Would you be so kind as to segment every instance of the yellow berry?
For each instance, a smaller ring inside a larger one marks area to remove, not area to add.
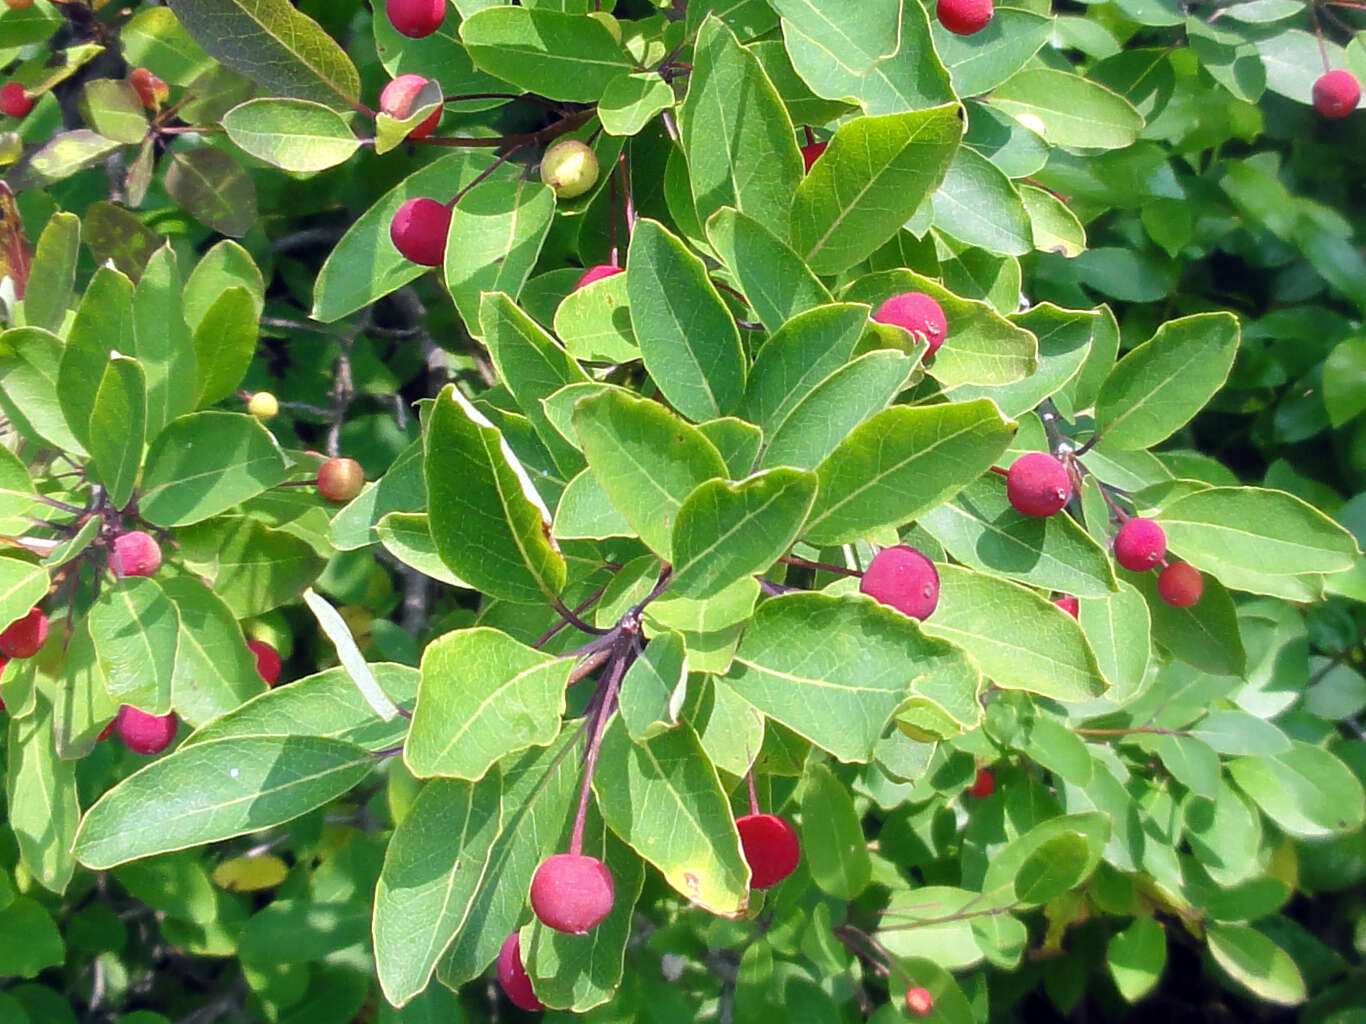
[[[574,198],[588,192],[597,181],[599,173],[598,159],[592,148],[577,140],[562,140],[548,148],[542,159],[540,173],[543,182],[551,187],[559,198]]]
[[[279,402],[271,392],[261,391],[252,395],[248,403],[248,411],[254,416],[261,420],[268,420],[275,417],[279,411]]]

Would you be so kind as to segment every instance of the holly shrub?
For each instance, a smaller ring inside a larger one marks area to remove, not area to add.
[[[9,0],[1,14],[0,407],[0,608],[6,816],[0,831],[0,1020],[7,1024],[396,1024],[532,1019],[661,1022],[1142,1019],[1360,1021],[1366,1016],[1366,581],[1357,540],[1366,532],[1366,115],[1358,110],[1366,12],[1356,0],[991,2],[976,0],[680,0],[266,0]]]

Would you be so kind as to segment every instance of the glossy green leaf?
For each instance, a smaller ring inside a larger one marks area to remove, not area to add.
[[[777,331],[785,322],[814,307],[832,301],[828,290],[787,243],[758,222],[728,207],[721,207],[706,223],[707,239],[737,280],[761,323],[770,330]]]
[[[168,194],[200,223],[229,237],[243,237],[257,224],[258,202],[253,181],[241,164],[228,151],[207,147],[173,151],[164,179],[164,186]],[[229,0],[234,4],[246,0]],[[265,0],[272,3],[280,0]]]
[[[1149,608],[1141,595],[1129,583],[1121,582],[1117,591],[1100,597],[1082,598],[1079,602],[1079,620],[1088,643],[1096,657],[1101,673],[1110,686],[1105,697],[1112,702],[1121,705],[1138,692],[1146,675],[1152,655]]]
[[[222,117],[222,124],[230,139],[249,154],[283,170],[301,173],[321,171],[344,162],[361,146],[345,119],[330,106],[302,99],[260,98],[235,107]]]
[[[161,588],[176,609],[179,627],[171,685],[172,703],[180,717],[193,725],[199,725],[233,711],[245,701],[264,692],[267,686],[257,671],[255,657],[247,647],[241,630],[227,605],[199,580],[184,576],[159,581]]]
[[[1166,965],[1167,951],[1166,937],[1162,927],[1153,917],[1141,917],[1112,937],[1107,948],[1107,966],[1121,995],[1131,1003],[1139,1001],[1153,989],[1160,980]]]
[[[1147,603],[1152,623],[1152,635],[1156,644],[1178,658],[1204,671],[1220,675],[1243,674],[1246,658],[1232,598],[1217,580],[1206,577],[1204,591],[1200,601],[1186,608],[1175,608],[1162,599],[1156,589],[1156,573],[1132,573],[1120,570],[1120,579],[1138,588]]]
[[[1120,149],[1133,142],[1143,127],[1143,118],[1124,98],[1104,87],[1072,73],[1037,67],[1023,70],[993,90],[986,102],[1017,119],[1032,118],[1028,123],[1052,145],[1091,149]]]
[[[126,276],[109,267],[101,267],[96,272],[82,298],[61,358],[57,378],[57,395],[67,424],[74,435],[88,448],[90,423],[95,401],[111,352],[127,354],[135,351],[133,319],[133,285]]]
[[[142,462],[146,421],[146,376],[140,363],[132,357],[111,355],[95,395],[88,431],[89,444],[96,474],[106,489],[115,508],[122,508],[129,502]]]
[[[258,520],[245,517],[212,520],[176,531],[186,562],[198,573],[212,582],[213,590],[239,618],[258,615],[295,599],[322,571],[326,563],[307,541],[267,526]]]
[[[1299,741],[1292,741],[1292,748],[1282,753],[1236,759],[1228,762],[1228,770],[1235,784],[1250,797],[1273,822],[1288,834],[1302,838],[1316,838],[1361,828],[1366,818],[1366,799],[1360,782],[1340,760],[1324,749]]]
[[[630,737],[635,743],[643,742],[678,724],[683,702],[687,695],[686,654],[683,637],[678,632],[668,631],[653,638],[640,656],[631,665],[623,677],[619,699],[621,718]]]
[[[936,21],[931,23],[935,48],[949,71],[955,92],[962,97],[983,95],[1004,82],[1021,69],[1048,40],[1053,26],[1052,20],[1035,11],[1023,8],[998,6],[986,26],[971,36],[956,36]]]
[[[70,849],[80,815],[76,786],[74,762],[59,759],[54,744],[54,721],[52,704],[44,693],[37,693],[33,713],[21,718],[9,717],[8,729],[6,786],[7,824],[14,835],[24,867],[46,888],[57,893],[64,891],[77,865]]]
[[[109,78],[99,78],[85,82],[80,92],[79,107],[88,125],[102,136],[126,144],[138,144],[148,132],[148,116],[137,93],[128,81]]]
[[[801,402],[828,377],[848,362],[863,332],[869,313],[868,307],[858,304],[828,304],[799,313],[780,325],[759,350],[754,362],[740,414],[763,429],[771,438]]]
[[[1011,182],[997,166],[971,148],[961,146],[955,153],[940,185],[931,197],[935,227],[961,242],[1003,255],[1023,255],[1033,248],[1030,222],[1019,193]]]
[[[155,580],[132,577],[106,588],[89,611],[89,627],[109,695],[119,702],[133,705],[148,713],[163,714],[171,709],[172,679],[177,653],[180,624],[177,609]]]
[[[1046,399],[1059,393],[1081,372],[1089,353],[1094,329],[1100,319],[1094,311],[1064,309],[1049,303],[1040,303],[1025,312],[1009,316],[1009,323],[1032,333],[1037,339],[1038,364],[1027,378],[1001,387],[963,386],[947,389],[956,401],[981,396],[992,398],[1006,416],[1017,417],[1026,414]]]
[[[1088,248],[1086,230],[1078,216],[1059,198],[1050,192],[1021,182],[1017,188],[1029,219],[1033,249],[1043,252],[1055,253],[1071,258],[1078,256]]]
[[[268,431],[255,418],[236,413],[205,411],[182,416],[164,429],[148,453],[139,504],[140,513],[150,522],[168,527],[200,522],[258,494],[284,480],[286,470],[283,454]]]
[[[174,419],[195,409],[198,395],[196,388],[186,387],[185,382],[199,380],[198,357],[184,313],[181,276],[174,249],[166,244],[151,256],[137,285],[134,297],[134,316],[135,354],[146,375],[146,438],[150,442]],[[254,316],[250,352],[255,354]]]
[[[853,900],[862,893],[871,880],[872,866],[860,819],[849,791],[826,764],[815,764],[805,774],[801,800],[802,822],[802,854],[812,879],[821,890],[840,900]]]
[[[473,330],[479,323],[480,298],[483,291],[505,292],[514,300],[534,266],[555,213],[554,192],[539,182],[490,181],[480,183],[465,193],[453,209],[449,237],[454,241],[445,248],[444,275],[448,290],[467,326]]]
[[[0,621],[7,626],[26,615],[46,594],[50,584],[48,570],[43,566],[16,558],[0,556]]]
[[[605,131],[610,135],[631,136],[640,133],[648,123],[675,103],[674,93],[664,79],[654,72],[619,73],[609,81],[603,91],[597,110]]]
[[[620,72],[634,70],[629,52],[597,21],[555,10],[496,6],[475,12],[460,25],[460,37],[476,66],[523,89],[551,99],[590,103],[598,101],[610,82]]]
[[[1296,1005],[1305,1001],[1307,994],[1303,976],[1292,957],[1265,935],[1249,926],[1230,924],[1210,925],[1206,933],[1208,948],[1216,963],[1237,981],[1263,1000],[1282,1005]]]
[[[566,352],[577,359],[599,362],[628,362],[641,357],[631,324],[627,279],[623,272],[573,290],[556,308],[553,324],[555,333],[562,341]]]
[[[72,297],[74,280],[81,236],[81,223],[74,213],[59,211],[52,215],[38,239],[30,270],[30,278],[24,301],[25,320],[30,325],[53,331],[60,330]]]

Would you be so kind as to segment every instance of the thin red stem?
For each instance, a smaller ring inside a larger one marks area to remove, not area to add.
[[[571,836],[569,851],[572,855],[581,855],[584,829],[592,781],[601,744],[607,722],[614,708],[616,698],[627,667],[627,658],[623,649],[613,651],[614,657],[603,683],[602,698],[595,713],[589,747],[585,759],[584,772],[578,806]]]
[[[748,789],[748,794],[751,814],[756,816],[760,814],[759,804],[757,798],[753,769],[751,768],[746,774]]]

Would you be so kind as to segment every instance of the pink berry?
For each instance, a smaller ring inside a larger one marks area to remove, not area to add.
[[[915,987],[907,990],[905,1000],[908,1012],[917,1017],[927,1017],[933,1012],[934,1002],[932,994],[926,989],[922,987]]]
[[[1325,117],[1333,119],[1342,118],[1353,112],[1359,103],[1361,92],[1360,82],[1350,71],[1335,69],[1326,72],[1315,81],[1312,90],[1313,103],[1318,112]]]
[[[46,642],[49,632],[49,620],[45,613],[36,606],[22,618],[14,622],[0,633],[0,652],[8,658],[26,659],[36,655]]]
[[[400,33],[410,38],[421,38],[431,35],[440,27],[447,13],[448,0],[387,0],[386,11],[391,24]]]
[[[601,922],[611,911],[614,901],[614,885],[610,870],[600,861],[588,855],[566,853],[550,856],[538,867],[531,884],[530,899],[534,913],[543,924],[558,931],[574,934],[584,934]]]
[[[578,279],[574,290],[580,289],[597,281],[617,275],[623,272],[623,268],[612,264],[602,264],[591,267]]]
[[[268,643],[253,638],[246,641],[246,645],[255,657],[258,672],[267,685],[273,687],[279,678],[282,667],[282,661],[281,657],[274,647]]]
[[[1203,593],[1203,578],[1199,570],[1188,563],[1177,561],[1166,566],[1159,575],[1157,582],[1157,590],[1164,601],[1173,607],[1184,608],[1197,604]]]
[[[947,335],[947,321],[941,306],[932,298],[924,293],[910,292],[893,296],[882,303],[872,315],[872,319],[882,323],[901,327],[916,337],[926,339],[928,343],[927,356],[932,356],[943,343]]]
[[[1060,511],[1072,497],[1072,485],[1067,469],[1060,460],[1045,452],[1029,452],[1019,457],[1011,466],[1007,474],[1007,497],[1013,508],[1023,514],[1036,517],[1048,517]]]
[[[981,768],[977,771],[974,781],[969,790],[970,794],[974,797],[981,799],[988,797],[994,792],[995,786],[994,775],[987,769]]]
[[[751,888],[758,889],[768,888],[782,881],[796,869],[800,859],[800,844],[794,828],[781,817],[771,814],[750,814],[738,818],[736,822],[745,858],[751,870]]]
[[[993,16],[994,9],[992,0],[938,0],[936,11],[940,24],[950,32],[960,35],[972,35],[984,28]]]
[[[1121,566],[1132,571],[1141,572],[1151,569],[1162,560],[1166,552],[1166,540],[1165,533],[1159,524],[1152,520],[1134,517],[1128,520],[1120,527],[1114,542],[1115,557]]]
[[[32,109],[35,103],[34,99],[30,97],[21,83],[12,81],[0,86],[0,111],[11,116],[21,118],[27,115]]]
[[[1077,598],[1073,596],[1064,596],[1054,600],[1053,603],[1075,619],[1079,618],[1079,602]]]
[[[356,460],[346,457],[334,457],[324,462],[319,468],[316,479],[319,494],[327,500],[338,503],[352,500],[361,492],[365,483],[364,470]]]
[[[864,574],[859,587],[860,591],[912,618],[923,620],[931,615],[937,606],[940,589],[939,577],[933,562],[914,547],[898,545],[885,548],[876,555]]]
[[[119,709],[116,720],[116,726],[119,736],[127,747],[135,752],[147,755],[160,753],[171,743],[177,731],[177,719],[173,712],[160,716],[149,714],[129,705],[122,705]]]
[[[410,115],[416,97],[428,83],[428,79],[416,74],[403,74],[392,80],[385,86],[380,95],[380,111],[401,121]],[[443,111],[439,108],[410,132],[407,138],[416,140],[428,137],[437,126]]]
[[[394,245],[403,256],[414,263],[434,267],[443,264],[452,211],[435,199],[420,197],[406,201],[398,210],[391,221],[390,236]]]
[[[546,1009],[535,993],[521,957],[519,932],[515,931],[510,934],[501,947],[497,961],[497,977],[502,988],[512,1003],[522,1009],[528,1011],[538,1011]]]
[[[149,576],[155,573],[162,563],[162,553],[159,545],[153,537],[144,531],[131,531],[117,536],[108,557],[109,568],[119,577]]]
[[[803,159],[805,173],[809,173],[812,167],[819,157],[824,153],[828,146],[828,142],[820,141],[822,142],[814,142],[802,147],[800,151]]]

